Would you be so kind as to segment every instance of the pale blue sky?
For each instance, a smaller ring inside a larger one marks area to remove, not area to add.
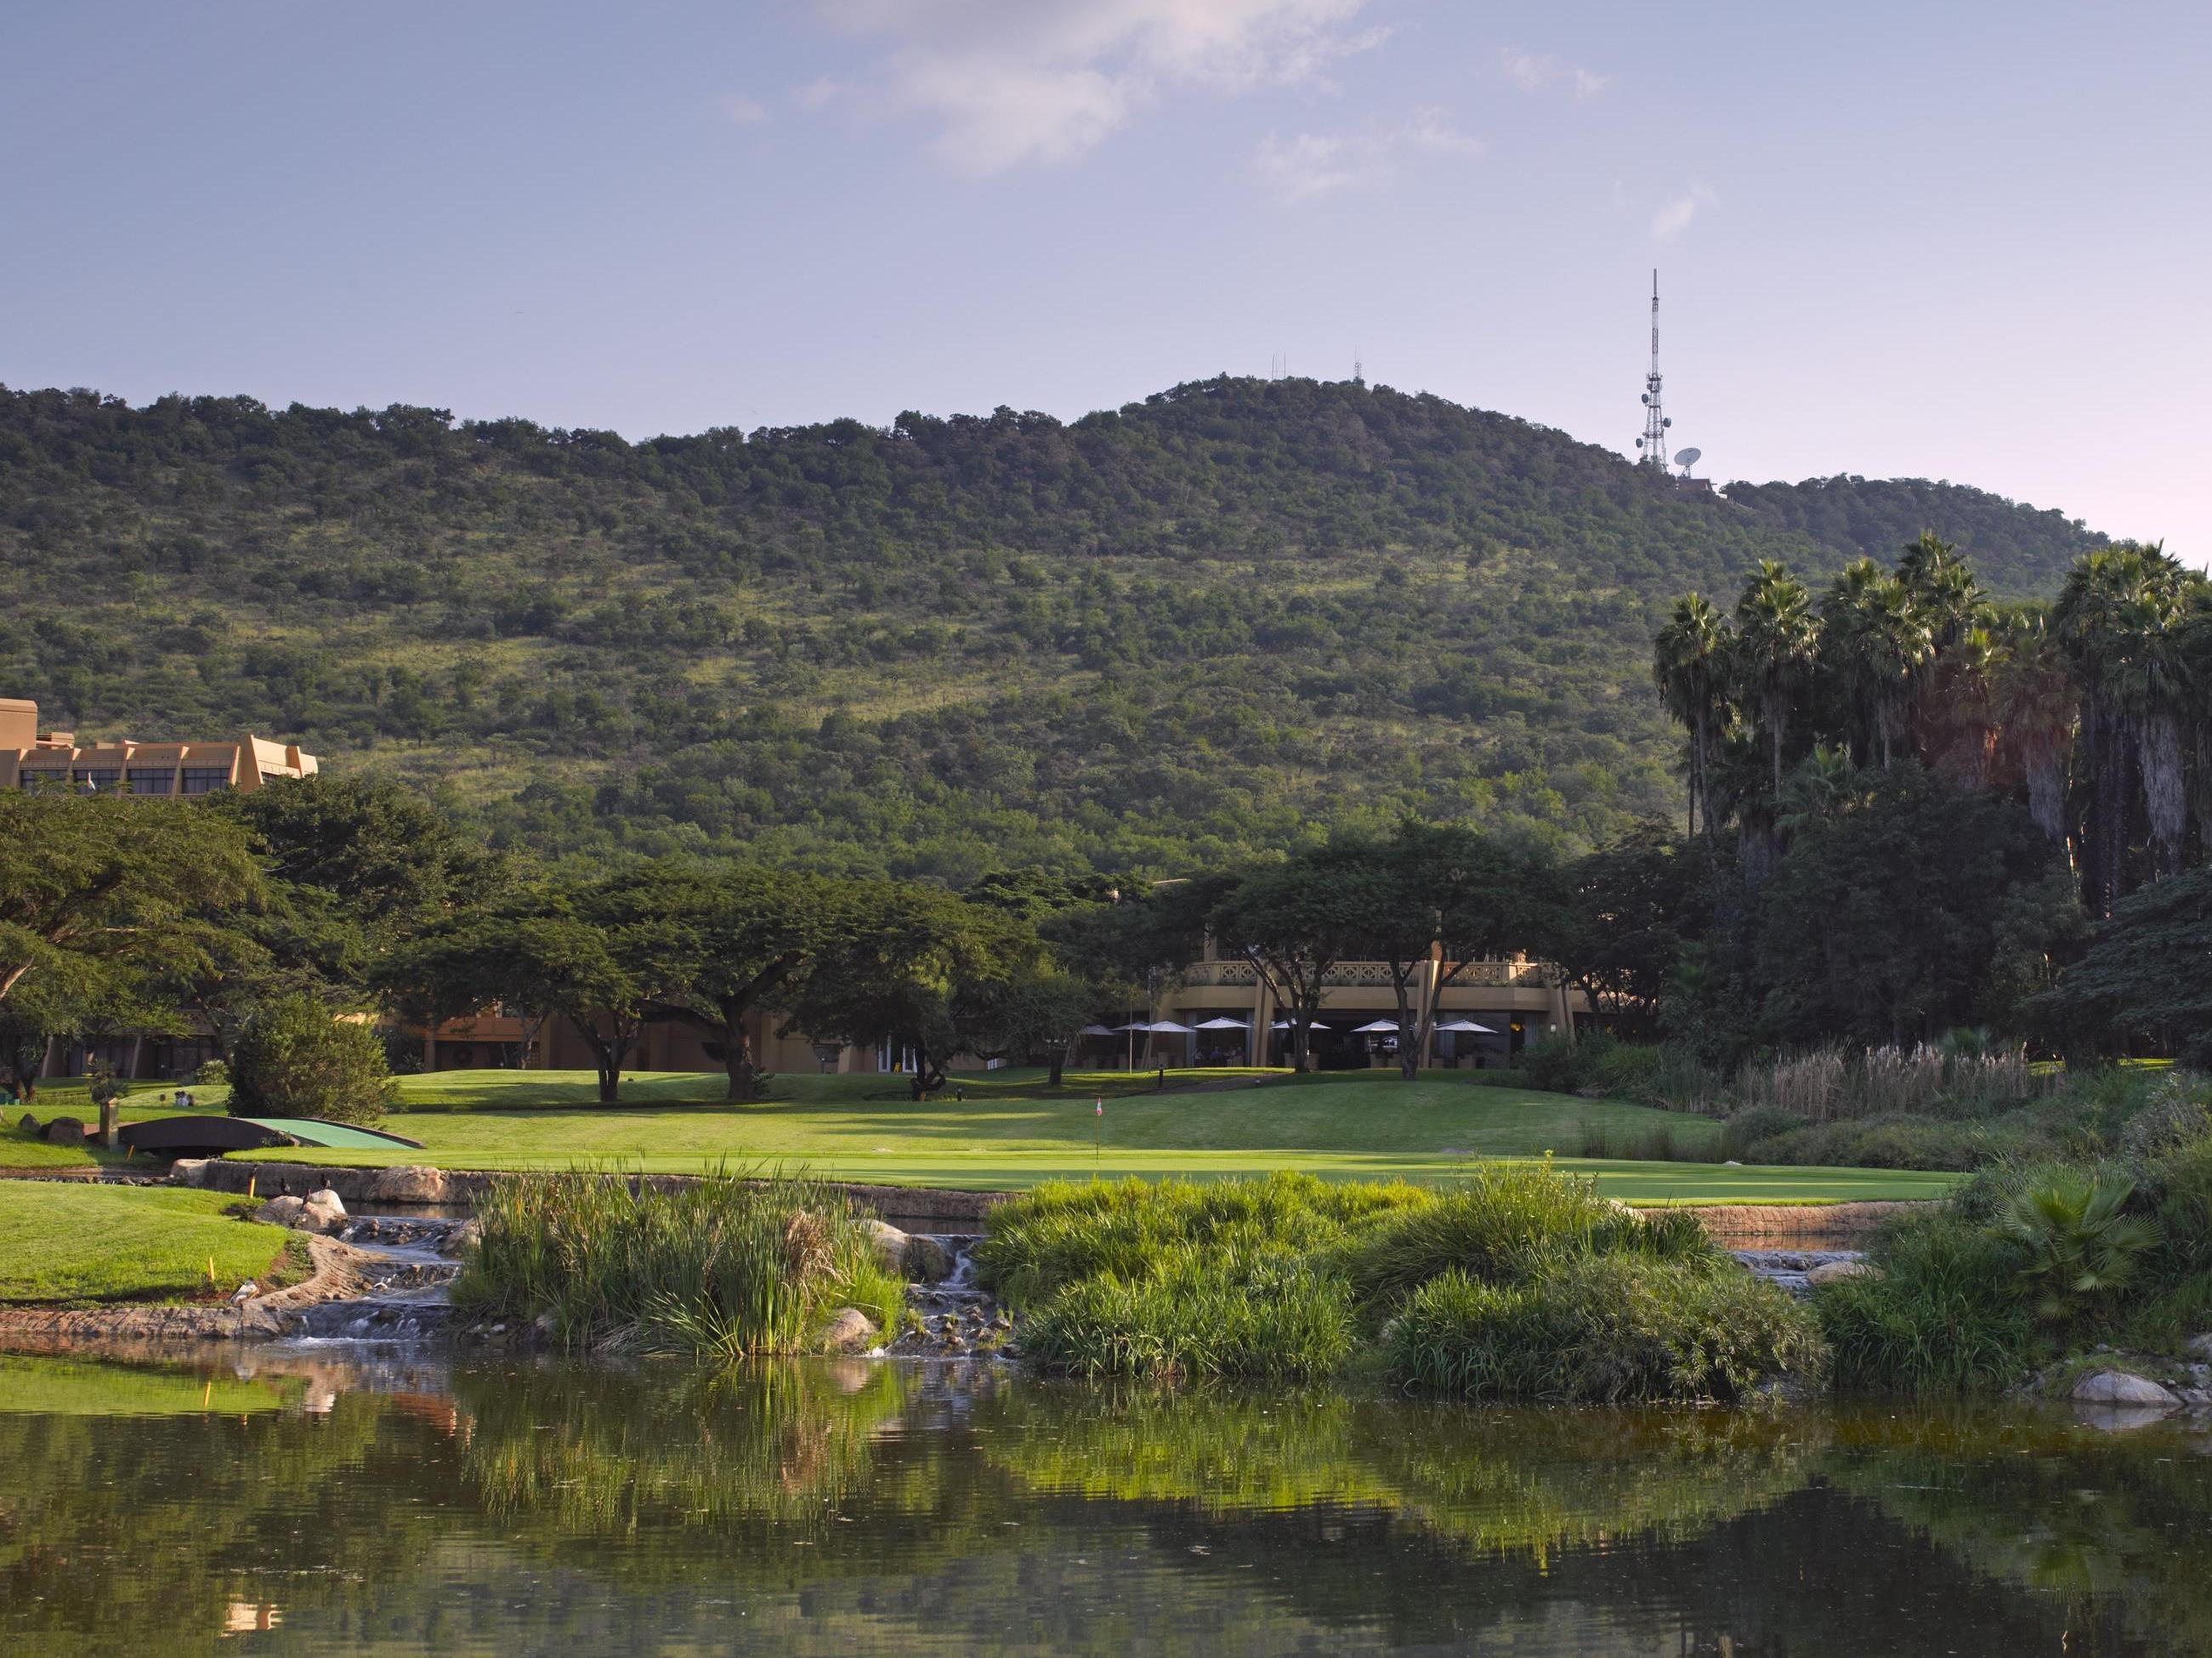
[[[1220,370],[1346,375],[1357,347],[1371,380],[1520,415],[1626,452],[1638,429],[1649,269],[1662,267],[1670,413],[1720,479],[1856,472],[1969,481],[2204,560],[2212,549],[2212,487],[2199,453],[2212,366],[2212,5],[2173,3],[1552,5],[1383,0],[795,0],[790,4],[489,0],[13,0],[0,21],[0,381],[100,387],[139,400],[173,389],[349,406],[405,401],[647,434],[1015,405],[1071,416]]]

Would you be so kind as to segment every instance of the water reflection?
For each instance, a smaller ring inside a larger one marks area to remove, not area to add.
[[[0,1357],[0,1649],[11,1653],[588,1653],[644,1651],[1192,1653],[1507,1649],[1518,1653],[2212,1652],[2212,1461],[2203,1437],[2170,1425],[2118,1437],[2017,1414],[1480,1412],[1377,1400],[1103,1393],[957,1369],[817,1362],[710,1376],[684,1368],[354,1362],[322,1350],[190,1363]]]

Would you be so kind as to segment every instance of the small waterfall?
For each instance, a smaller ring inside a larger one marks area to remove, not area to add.
[[[453,1236],[464,1223],[453,1219],[373,1215],[350,1218],[335,1236],[368,1257],[360,1266],[364,1294],[305,1309],[291,1332],[297,1340],[417,1342],[442,1334],[452,1314],[447,1292],[459,1267],[452,1253]]]
[[[1012,1356],[1012,1321],[989,1291],[977,1286],[973,1248],[981,1242],[981,1235],[927,1235],[948,1253],[953,1266],[950,1273],[939,1282],[909,1284],[907,1305],[921,1327],[905,1329],[881,1351],[895,1355],[953,1358],[982,1358]]]
[[[1737,1249],[1728,1252],[1755,1276],[1771,1281],[1789,1294],[1801,1298],[1810,1294],[1809,1275],[1820,1267],[1833,1264],[1862,1262],[1866,1252],[1855,1250]]]

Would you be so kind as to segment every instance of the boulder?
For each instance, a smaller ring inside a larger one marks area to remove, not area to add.
[[[847,1306],[832,1310],[815,1333],[814,1345],[818,1351],[834,1353],[864,1352],[875,1345],[880,1331],[873,1321],[856,1308]]]
[[[364,1199],[375,1202],[442,1204],[455,1201],[454,1184],[445,1170],[429,1166],[404,1165],[378,1170],[369,1177],[361,1194]]]
[[[69,1117],[57,1117],[45,1126],[40,1137],[46,1143],[60,1145],[82,1146],[87,1140],[87,1131],[82,1121]]]
[[[17,1127],[23,1133],[35,1137],[41,1132],[41,1126],[36,1117],[27,1110],[18,1120]]]
[[[295,1196],[278,1196],[264,1202],[254,1212],[252,1218],[257,1222],[288,1227],[296,1227],[305,1209],[304,1200]]]
[[[936,1238],[920,1235],[908,1235],[902,1260],[902,1268],[911,1281],[933,1284],[951,1277],[955,1268],[951,1253]]]
[[[1875,1269],[1865,1260],[1841,1260],[1823,1263],[1812,1268],[1805,1276],[1808,1285],[1816,1286],[1875,1274]]]
[[[202,1188],[207,1184],[209,1169],[216,1160],[209,1158],[188,1158],[177,1160],[172,1163],[169,1175],[170,1184]]]
[[[874,1218],[864,1218],[860,1224],[868,1235],[879,1262],[889,1271],[904,1272],[907,1251],[915,1239],[901,1230]]]
[[[2212,1360],[2212,1332],[2194,1336],[2186,1344],[2186,1350],[2192,1357],[2203,1360]]]
[[[322,1233],[330,1233],[343,1224],[347,1218],[347,1212],[338,1194],[330,1187],[323,1187],[310,1193],[304,1200],[301,1216],[294,1224]]]
[[[2180,1407],[2182,1401],[2172,1392],[2152,1380],[2122,1370],[2106,1370],[2087,1374],[2075,1383],[2071,1398],[2081,1403],[2137,1410],[2169,1410]]]

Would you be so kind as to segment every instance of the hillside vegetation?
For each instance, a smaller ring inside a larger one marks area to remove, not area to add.
[[[0,693],[38,697],[52,725],[149,738],[236,731],[301,740],[334,762],[442,781],[495,837],[573,855],[749,847],[760,857],[966,882],[997,866],[1164,873],[1294,842],[1326,821],[1385,822],[1409,811],[1590,844],[1677,802],[1673,739],[1649,683],[1650,640],[1676,592],[1730,588],[1762,557],[1817,575],[1930,529],[1959,542],[1997,595],[2047,594],[2093,535],[2058,516],[1946,485],[1849,479],[1732,489],[1740,503],[1687,497],[1609,452],[1508,417],[1362,385],[1219,379],[1069,423],[1016,412],[651,440],[506,421],[456,424],[441,410],[270,410],[246,398],[166,398],[141,410],[90,392],[0,392],[0,555],[24,619],[0,645]]]

